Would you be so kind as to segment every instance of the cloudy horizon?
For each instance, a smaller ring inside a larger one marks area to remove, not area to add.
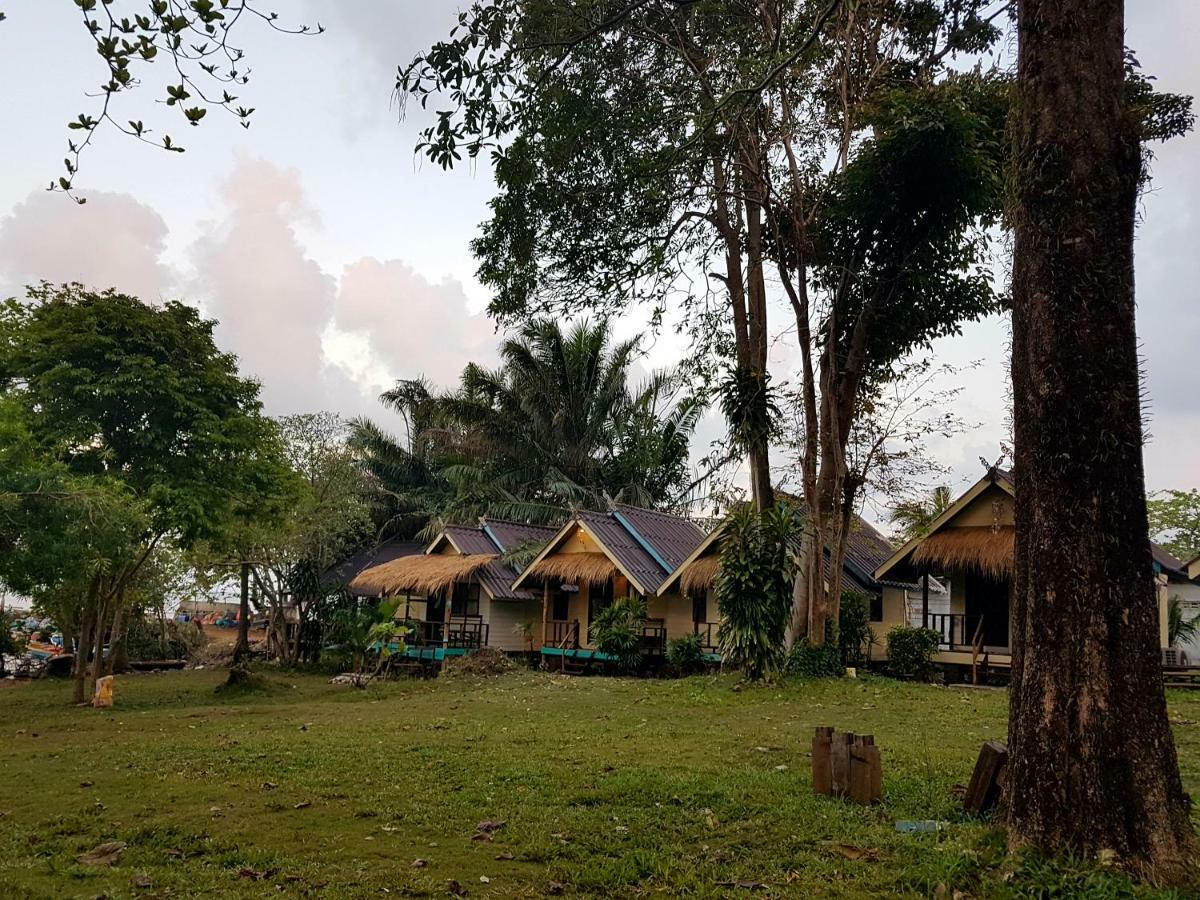
[[[412,153],[421,115],[402,121],[391,97],[395,66],[450,29],[457,5],[303,1],[294,15],[328,27],[321,37],[291,37],[248,27],[242,32],[254,75],[245,91],[258,111],[248,132],[219,119],[177,135],[187,153],[165,154],[105,131],[85,157],[77,183],[88,204],[80,206],[43,188],[58,172],[68,134],[65,123],[88,106],[84,95],[102,76],[73,6],[14,0],[0,29],[0,79],[29,87],[0,94],[0,116],[8,123],[0,185],[0,296],[19,294],[28,283],[79,281],[97,289],[112,286],[147,300],[183,299],[219,321],[218,343],[238,355],[243,372],[260,379],[265,409],[272,415],[330,409],[348,417],[367,414],[394,428],[375,397],[397,379],[425,375],[441,386],[451,385],[468,360],[492,365],[499,340],[469,249],[495,188],[485,165],[445,173]],[[1196,133],[1155,148],[1154,188],[1143,198],[1137,248],[1138,322],[1147,376],[1147,479],[1150,489],[1200,487],[1200,381],[1192,354],[1200,341],[1195,299],[1200,272],[1193,234],[1200,194]],[[979,359],[979,367],[963,375],[956,410],[977,427],[953,440],[931,440],[929,451],[951,470],[955,491],[980,474],[979,457],[994,458],[1007,433],[1007,339],[1005,323],[997,316],[936,343],[935,358],[960,366]],[[1174,0],[1129,8],[1129,43],[1160,89],[1195,94],[1200,80],[1200,3]],[[681,340],[667,329],[646,340],[645,369],[670,365],[687,352]],[[130,115],[161,117],[148,86],[120,100]],[[705,418],[693,446],[698,457],[724,429],[714,412]],[[779,378],[788,378],[794,355],[782,337],[771,356]],[[622,337],[644,332],[646,317],[632,314],[616,324]]]

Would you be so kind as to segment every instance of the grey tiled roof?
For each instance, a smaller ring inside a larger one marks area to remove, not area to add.
[[[500,554],[529,539],[545,541],[552,537],[556,529],[541,526],[491,519],[485,519],[477,526],[447,526],[443,531],[464,554]],[[478,571],[477,577],[480,582],[495,599],[531,599],[536,595],[528,590],[522,589],[514,591],[511,586],[518,573],[504,562],[495,559]]]
[[[668,573],[678,567],[696,548],[704,539],[705,533],[688,519],[660,512],[624,505],[615,505],[613,513],[636,532],[648,545],[661,562],[665,563]]]
[[[321,581],[323,587],[330,589],[346,586],[362,571],[373,566],[382,564],[404,556],[418,555],[422,552],[423,546],[417,542],[392,540],[363,549],[329,568],[322,574]]]

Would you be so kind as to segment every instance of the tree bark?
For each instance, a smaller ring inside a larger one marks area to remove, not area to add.
[[[238,633],[231,665],[236,668],[244,665],[249,655],[249,645],[248,641],[249,627],[249,563],[241,563],[240,581],[239,614]]]
[[[1141,161],[1138,129],[1123,101],[1123,5],[1121,0],[1020,0],[1018,88],[1014,125],[1013,407],[1015,432],[1016,550],[1012,605],[1013,669],[1009,725],[1008,826],[1012,846],[1033,845],[1050,852],[1089,855],[1110,849],[1124,866],[1147,878],[1174,878],[1190,863],[1193,838],[1164,699],[1144,490],[1138,361],[1134,314],[1133,240]]]

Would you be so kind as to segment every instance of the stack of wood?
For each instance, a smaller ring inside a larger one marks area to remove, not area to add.
[[[848,799],[856,803],[870,804],[880,801],[882,783],[880,750],[875,746],[873,736],[836,731],[831,727],[817,727],[812,743],[812,778],[814,793]]]

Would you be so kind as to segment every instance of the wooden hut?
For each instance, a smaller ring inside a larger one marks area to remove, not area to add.
[[[1004,670],[1011,666],[1010,600],[1015,538],[1014,513],[1014,483],[1009,473],[994,467],[954,502],[930,527],[927,533],[908,541],[875,570],[876,579],[919,580],[923,589],[918,623],[939,633],[941,642],[934,660],[948,666],[988,666]],[[1160,616],[1160,643],[1167,648],[1166,588],[1170,572],[1178,573],[1183,565],[1151,542]],[[884,592],[885,631],[908,621],[900,597]],[[950,599],[949,612],[936,612],[931,608],[929,587],[935,575],[948,584]]]
[[[543,655],[574,661],[602,660],[594,646],[592,626],[598,613],[618,599],[636,595],[646,602],[646,618],[643,624],[643,650],[649,654],[662,654],[669,637],[690,632],[691,623],[678,598],[659,593],[662,583],[705,538],[700,528],[686,518],[619,504],[607,512],[581,511],[563,526],[514,582],[514,589],[537,589],[541,596],[540,642]]]
[[[720,545],[726,525],[722,521],[672,573],[659,588],[664,595],[678,594],[691,615],[693,632],[701,636],[701,645],[711,654],[716,654],[720,621],[714,586],[720,563]],[[874,569],[891,554],[891,545],[869,522],[855,515],[847,539],[842,575],[843,589],[863,596],[868,603],[870,620],[876,631],[884,622],[884,594],[888,589],[902,598],[917,588],[916,582],[880,581],[873,576]],[[799,506],[801,499],[778,490],[778,497],[784,502]],[[942,587],[934,582],[935,593]]]
[[[538,599],[531,591],[514,589],[512,583],[517,573],[501,556],[525,544],[542,544],[555,532],[552,528],[483,517],[476,526],[446,526],[420,554],[401,557],[363,570],[350,584],[352,591],[379,597],[403,598],[396,616],[406,619],[414,630],[409,639],[415,655],[443,658],[447,655],[458,655],[486,646],[512,652],[529,648],[523,632],[531,629],[540,614]]]

